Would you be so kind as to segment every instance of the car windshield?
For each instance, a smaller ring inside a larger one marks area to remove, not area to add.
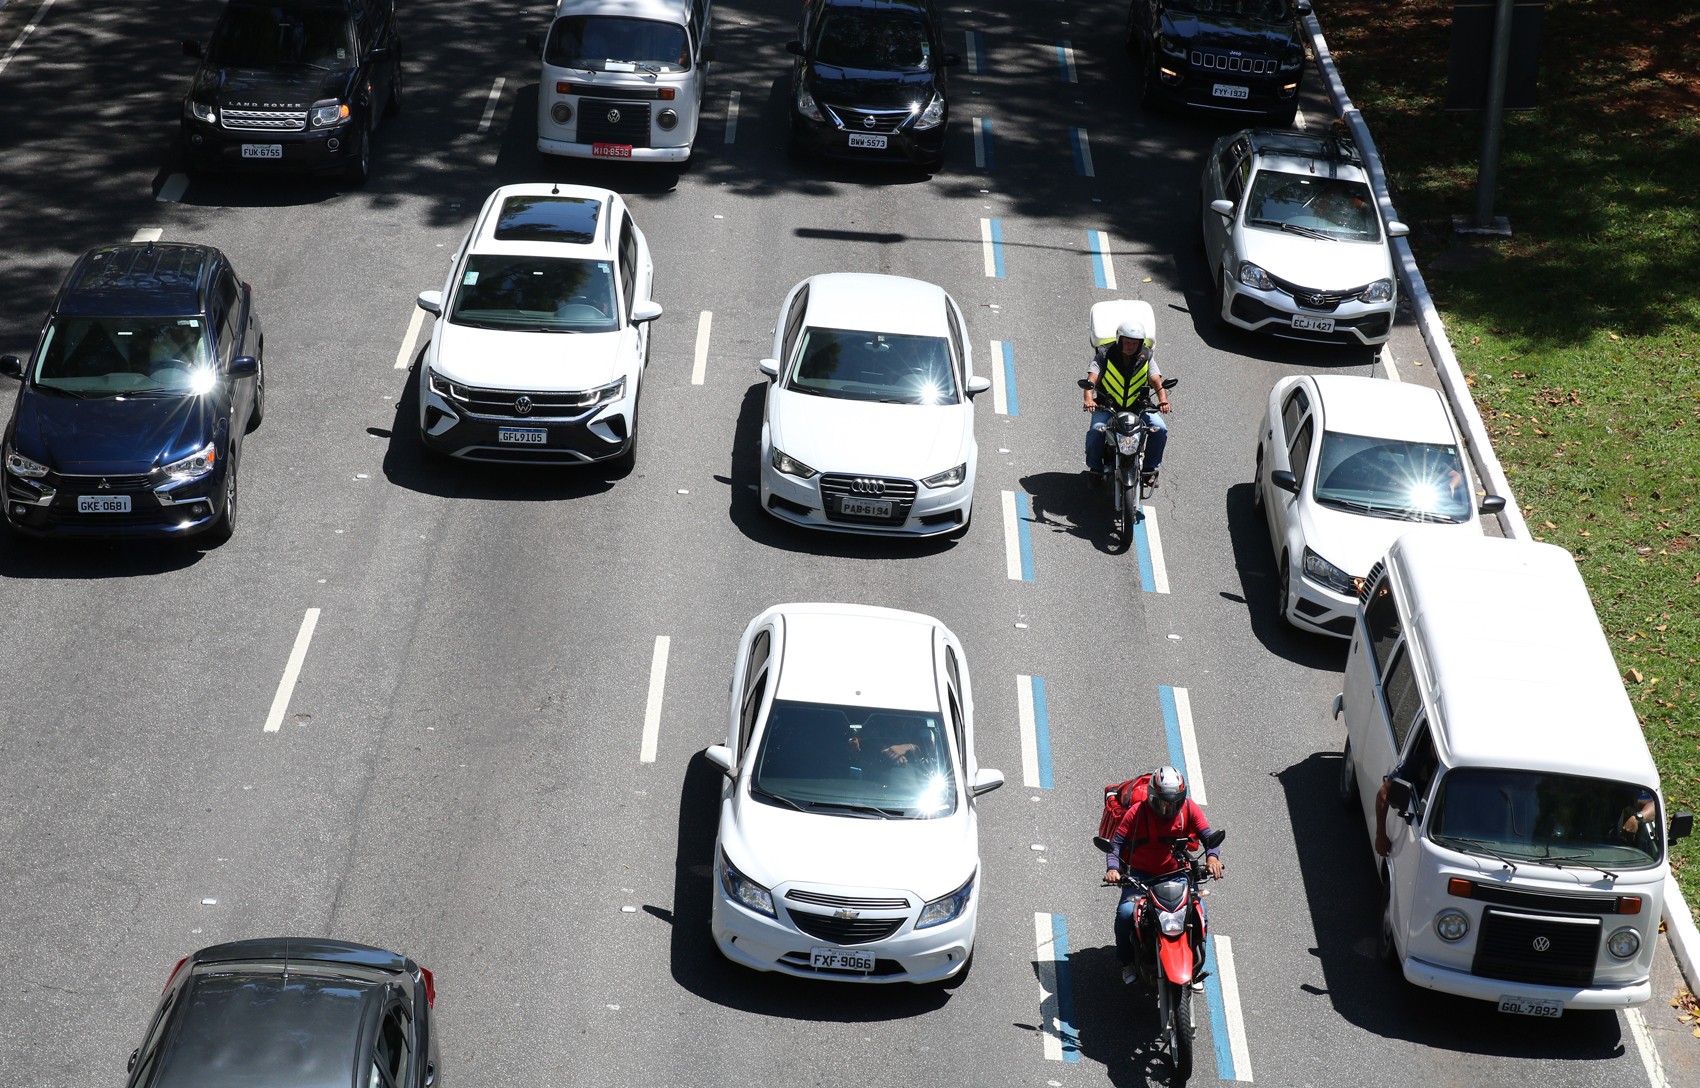
[[[1471,490],[1457,446],[1414,442],[1325,431],[1322,438],[1313,494],[1318,503],[1386,517],[1453,522],[1468,521],[1473,506]]]
[[[859,9],[830,9],[824,18],[815,55],[816,63],[847,68],[881,71],[905,71],[924,70],[929,67],[931,52],[925,23],[914,14],[899,12],[878,12]]]
[[[566,16],[556,21],[549,37],[544,57],[545,64],[591,70],[621,70],[623,65],[658,72],[676,72],[690,69],[690,56],[685,28],[678,24],[635,18],[608,16]]]
[[[305,5],[238,1],[228,6],[207,51],[210,63],[233,68],[255,68],[279,65],[301,65],[331,69],[348,68],[355,64],[357,53],[348,12],[343,5],[309,6]]]
[[[38,356],[32,380],[37,387],[84,397],[154,394],[198,394],[212,389],[216,375],[211,365],[203,319],[192,317],[63,317],[51,321]]]
[[[1435,842],[1464,852],[1500,856],[1513,862],[1614,869],[1647,867],[1659,863],[1665,838],[1656,795],[1648,787],[1596,778],[1515,770],[1464,768],[1448,772],[1438,787],[1428,833]]]
[[[828,328],[806,328],[787,387],[801,393],[838,398],[915,405],[944,405],[958,403],[957,385],[947,343],[942,337],[880,333]]]
[[[604,332],[619,329],[612,265],[608,262],[567,258],[473,254],[465,263],[449,314],[450,323],[466,326],[548,332]]]
[[[1370,190],[1364,183],[1274,170],[1260,170],[1253,180],[1246,204],[1246,226],[1335,240],[1377,242],[1381,239],[1380,223]]]
[[[1169,0],[1166,6],[1169,11],[1233,18],[1256,19],[1267,21],[1285,21],[1292,17],[1292,6],[1288,0]]]
[[[945,817],[956,811],[956,778],[945,726],[938,713],[852,707],[775,699],[772,706],[750,777],[750,793],[759,800],[808,811],[849,817],[923,819]]]

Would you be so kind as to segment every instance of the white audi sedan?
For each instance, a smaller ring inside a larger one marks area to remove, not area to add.
[[[980,880],[976,799],[1004,784],[1001,772],[980,767],[975,756],[972,693],[959,641],[939,620],[911,612],[846,604],[791,604],[772,607],[750,622],[741,641],[733,675],[728,739],[704,753],[725,775],[714,867],[713,938],[726,958],[757,970],[864,983],[935,982],[960,974],[972,955]]]
[[[770,380],[761,439],[760,491],[763,508],[778,518],[804,526],[856,533],[921,536],[965,531],[970,521],[977,455],[971,397],[991,387],[988,379],[973,375],[971,346],[959,307],[940,287],[910,278],[864,274],[818,274],[794,287],[785,299],[774,332],[773,355],[759,364]]]
[[[467,460],[567,465],[634,457],[640,387],[649,349],[649,323],[663,312],[651,297],[653,265],[647,241],[619,195],[604,189],[532,182],[499,187],[487,199],[466,239],[452,258],[443,290],[421,292],[417,305],[437,317],[418,377],[419,426],[427,450]]]
[[[1440,392],[1413,384],[1345,375],[1296,375],[1278,380],[1271,390],[1257,438],[1253,502],[1265,517],[1279,569],[1280,614],[1297,628],[1347,638],[1353,634],[1359,587],[1396,539],[1410,530],[1481,534],[1480,514],[1496,514],[1506,503],[1499,495],[1478,500],[1462,442]]]

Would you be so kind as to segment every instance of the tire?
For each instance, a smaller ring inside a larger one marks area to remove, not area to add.
[[[639,430],[638,428],[641,406],[641,385],[640,383],[638,398],[634,400],[630,436],[625,450],[610,462],[616,473],[623,476],[635,470]]]
[[[1263,467],[1263,450],[1259,448],[1256,457],[1253,481],[1253,494],[1252,501],[1254,511],[1260,514],[1264,513],[1265,505],[1262,489]]]
[[[1342,767],[1338,783],[1339,796],[1343,807],[1352,812],[1356,807],[1357,795],[1354,766],[1352,760],[1352,746],[1348,737],[1342,752]]]
[[[1392,969],[1397,969],[1399,965],[1397,950],[1393,936],[1390,916],[1391,900],[1390,882],[1383,868],[1380,897],[1381,908],[1379,913],[1378,928],[1377,959]]]
[[[1170,986],[1178,995],[1174,1009],[1171,1057],[1173,1072],[1171,1083],[1178,1085],[1187,1083],[1193,1071],[1194,1057],[1195,1026],[1193,1016],[1193,994],[1190,986],[1174,986]]]
[[[370,178],[370,131],[364,124],[360,130],[359,142],[356,153],[347,166],[347,178],[354,186],[363,186]]]
[[[1142,500],[1143,485],[1136,476],[1134,481],[1126,487],[1124,500],[1127,522],[1131,533],[1131,527],[1143,521]]]
[[[940,157],[924,160],[918,164],[920,170],[929,175],[935,175],[943,170],[945,160],[942,154]]]
[[[259,370],[256,376],[256,383],[251,413],[246,425],[245,432],[250,433],[257,429],[263,421],[265,408],[265,394],[263,352],[263,345],[260,352],[256,357],[259,364]]]
[[[1291,602],[1290,581],[1290,565],[1288,556],[1283,554],[1279,565],[1278,604],[1278,615],[1282,621],[1291,624],[1289,614]]]
[[[225,476],[225,487],[224,506],[217,521],[205,532],[210,543],[215,547],[224,545],[231,539],[236,528],[239,513],[238,460],[233,458]]]
[[[1139,103],[1142,109],[1151,112],[1158,110],[1162,103],[1158,90],[1157,66],[1154,46],[1143,51],[1140,60],[1141,74],[1139,88]]]
[[[402,62],[398,46],[394,72],[390,89],[383,113],[384,117],[394,117],[402,113],[402,102],[403,80]]]
[[[1224,316],[1226,298],[1226,288],[1225,283],[1226,269],[1225,262],[1220,274],[1214,277],[1211,292],[1213,325],[1221,330],[1231,327]]]
[[[1268,115],[1269,124],[1276,127],[1291,128],[1295,123],[1299,107],[1299,101],[1296,96],[1294,100],[1290,105],[1278,107]]]

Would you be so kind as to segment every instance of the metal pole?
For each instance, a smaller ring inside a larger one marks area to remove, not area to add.
[[[1493,227],[1493,207],[1502,132],[1506,81],[1512,29],[1514,0],[1496,0],[1496,4],[1484,129],[1480,158],[1475,216],[1475,225],[1479,230]]]

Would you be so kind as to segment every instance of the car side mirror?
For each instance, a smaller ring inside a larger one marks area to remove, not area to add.
[[[1305,16],[1312,14],[1313,8],[1309,0],[1298,0],[1295,9],[1298,15]]]
[[[440,291],[429,290],[421,292],[417,297],[416,304],[420,309],[432,314],[440,316],[442,311],[442,295]]]
[[[1235,207],[1232,201],[1225,199],[1219,199],[1211,201],[1210,209],[1222,217],[1231,219],[1235,211]]]
[[[984,376],[975,375],[969,378],[966,385],[967,394],[972,397],[991,388],[992,384],[991,380]]]
[[[717,57],[716,47],[713,44],[705,45],[699,50],[699,60],[703,63],[709,63],[715,61]]]
[[[203,48],[198,40],[190,39],[183,39],[181,42],[182,52],[187,58],[199,60],[203,58],[204,54]]]
[[[1408,225],[1401,221],[1393,220],[1385,224],[1387,235],[1391,238],[1396,238],[1408,236],[1410,232]]]
[[[527,32],[524,39],[527,49],[535,55],[541,55],[543,44],[543,40],[541,35],[534,31],[532,32]]]
[[[1667,841],[1671,844],[1688,837],[1692,834],[1694,819],[1693,812],[1683,810],[1671,814],[1668,821]]]
[[[434,1088],[436,1083],[437,1073],[435,1062],[427,1062],[424,1083],[427,1088]]]
[[[769,358],[758,361],[758,367],[761,372],[770,378],[777,378],[779,374],[779,365],[777,360]]]
[[[1410,809],[1413,791],[1410,783],[1403,780],[1394,778],[1388,780],[1386,799],[1388,808],[1396,810],[1401,817],[1409,821],[1413,814]]]
[[[1270,482],[1279,489],[1297,495],[1299,488],[1298,481],[1294,473],[1288,470],[1275,470],[1270,473]]]
[[[970,791],[972,795],[977,797],[995,790],[1005,785],[1005,777],[1001,771],[981,767],[975,774]]]
[[[632,308],[631,319],[633,323],[643,323],[652,321],[661,316],[663,312],[662,306],[652,300],[635,303]]]
[[[1226,835],[1225,829],[1214,829],[1203,837],[1200,841],[1205,850],[1212,850],[1218,848],[1225,839]]]
[[[954,67],[959,66],[962,62],[962,58],[959,54],[953,53],[946,53],[941,58],[941,66],[946,67]]]
[[[8,354],[0,357],[0,375],[17,379],[21,379],[23,375],[23,366],[22,359],[16,355]]]
[[[377,46],[369,53],[369,60],[374,62],[383,61],[387,61],[392,55],[394,51],[390,46]]]
[[[237,356],[229,365],[229,375],[233,378],[257,377],[260,368],[258,359],[253,356]]]
[[[802,43],[797,40],[790,40],[785,45],[785,51],[791,54],[800,56],[803,55]]]
[[[736,774],[733,763],[731,750],[724,745],[714,745],[705,749],[704,754],[707,760],[721,770],[726,777],[733,778]]]
[[[1505,498],[1497,495],[1486,495],[1481,501],[1478,509],[1480,514],[1497,514],[1503,511],[1507,504]]]
[[[135,1048],[129,1055],[126,1067],[126,1072],[132,1072],[139,1058],[139,1048]]]

